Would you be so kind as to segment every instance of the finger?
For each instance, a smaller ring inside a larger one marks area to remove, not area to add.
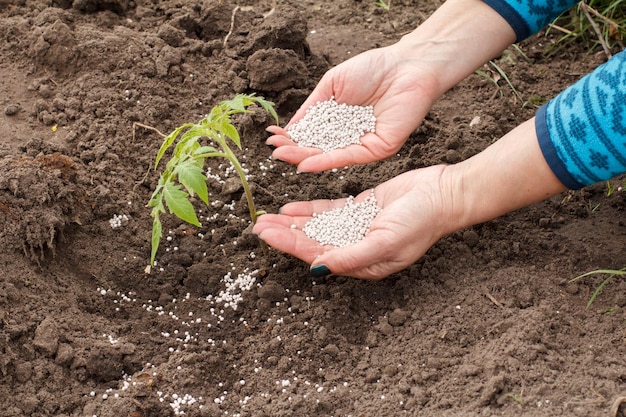
[[[312,269],[319,265],[325,265],[332,274],[371,280],[379,280],[404,267],[398,262],[393,260],[393,252],[388,249],[393,247],[393,243],[386,238],[384,231],[377,235],[376,231],[371,231],[366,238],[354,244],[345,247],[323,252],[312,262]]]
[[[288,130],[279,126],[269,126],[265,128],[265,131],[272,134],[268,139],[270,139],[275,136],[278,136],[283,137],[287,139],[291,139],[290,135],[289,137],[289,132],[286,131]]]
[[[282,252],[289,254],[298,258],[309,264],[326,249],[314,240],[306,236],[302,230],[275,224],[271,227],[267,227],[259,226],[260,231],[258,237],[272,247]]]
[[[271,125],[271,126],[266,127],[266,131],[273,134],[274,135],[289,137],[289,135],[286,129],[280,126],[275,125]]]
[[[358,164],[364,164],[377,160],[369,149],[361,145],[350,145],[350,146],[325,153],[313,153],[301,161],[298,165],[298,172],[316,172]]]
[[[292,140],[288,137],[280,135],[273,135],[275,136],[271,136],[266,140],[265,144],[267,145],[271,145],[277,148],[279,147],[286,146],[297,146],[297,144]]]
[[[346,199],[339,199],[335,200],[319,200],[295,202],[288,203],[280,208],[280,214],[291,218],[300,217],[306,217],[309,219],[316,213],[322,213],[337,208],[343,208],[346,203]]]
[[[306,223],[313,217],[311,216],[293,216],[295,217],[279,214],[264,214],[258,218],[253,227],[253,233],[257,234],[269,228],[287,228],[294,229],[292,228],[302,229]]]
[[[293,164],[297,164],[306,159],[316,155],[320,155],[322,151],[318,149],[295,146],[284,146],[289,144],[294,145],[296,144],[292,141],[286,142],[284,139],[276,140],[279,145],[273,145],[277,147],[272,153],[272,158]]]

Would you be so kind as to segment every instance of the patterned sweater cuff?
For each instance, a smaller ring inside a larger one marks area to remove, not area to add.
[[[536,132],[541,150],[546,161],[557,178],[567,187],[574,190],[583,188],[584,185],[575,180],[568,170],[563,162],[558,155],[555,146],[551,140],[546,120],[546,114],[547,104],[541,107],[536,113],[535,126]]]

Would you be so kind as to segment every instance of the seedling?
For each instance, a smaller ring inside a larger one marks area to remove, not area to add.
[[[607,187],[606,196],[609,197],[615,193],[616,191],[619,192],[623,191],[626,187],[626,179],[622,182],[618,181],[617,184],[614,185],[611,180],[607,180],[606,183]]]
[[[254,224],[261,212],[256,210],[250,188],[243,168],[229,145],[229,139],[241,150],[241,137],[230,119],[233,115],[250,112],[249,106],[257,104],[271,114],[278,124],[278,117],[272,103],[254,95],[239,94],[230,100],[223,101],[212,109],[208,115],[197,123],[187,123],[180,126],[166,136],[157,154],[155,161],[155,170],[168,150],[177,141],[171,157],[160,177],[157,185],[148,204],[152,209],[151,214],[153,221],[150,265],[145,269],[148,274],[154,262],[162,234],[160,215],[166,213],[166,205],[170,212],[186,222],[199,227],[201,226],[190,199],[196,195],[203,202],[209,206],[208,191],[204,166],[207,158],[219,157],[228,159],[239,175],[246,197],[251,219]],[[211,141],[204,145],[199,142],[205,137]]]
[[[500,68],[493,60],[488,63],[498,72],[492,76],[482,70],[478,69],[473,71],[478,75],[494,83],[498,90],[496,91],[502,96],[503,94],[501,88],[498,82],[500,79],[504,79],[516,97],[520,102],[524,103],[522,96],[514,86],[508,77],[505,71]]]
[[[619,276],[626,276],[626,267],[618,270],[610,269],[603,269],[591,271],[580,275],[572,279],[570,282],[574,282],[586,277],[593,275],[601,274],[608,275],[596,289],[588,301],[587,308],[589,308],[602,290],[614,277]]]
[[[391,0],[389,0],[386,2],[383,0],[376,0],[374,4],[378,7],[384,10],[390,10]]]
[[[509,397],[514,400],[517,404],[522,405],[523,401],[523,396],[524,388],[522,388],[519,394],[512,392],[507,393],[506,396]]]
[[[610,180],[608,180],[606,181],[607,189],[606,196],[609,197],[617,190],[618,186],[614,186],[612,185]]]

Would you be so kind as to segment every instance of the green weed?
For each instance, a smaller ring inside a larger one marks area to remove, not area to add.
[[[376,0],[374,3],[375,6],[380,8],[384,10],[390,10],[391,2],[391,0],[389,0],[386,2],[383,0]]]
[[[626,189],[626,179],[622,181],[617,180],[616,184],[612,184],[614,183],[610,180],[607,180],[606,183],[607,188],[606,195],[608,197],[612,196],[616,191],[620,192]]]
[[[591,200],[587,204],[587,209],[590,214],[595,212],[598,211],[601,205],[601,203],[594,204]]]
[[[538,108],[549,101],[549,99],[545,97],[530,97],[522,106],[522,108],[526,108],[529,107],[534,108]]]
[[[473,72],[478,75],[494,83],[497,88],[497,92],[502,96],[503,94],[502,90],[499,84],[500,79],[504,79],[516,97],[521,103],[525,103],[520,93],[514,86],[508,77],[505,71],[492,60],[488,63],[496,72],[492,75],[482,70],[478,69]]]
[[[256,104],[269,112],[278,124],[278,117],[272,103],[254,95],[239,94],[231,100],[223,101],[212,109],[208,115],[197,123],[186,123],[177,128],[165,137],[155,159],[155,170],[168,150],[177,142],[173,150],[172,155],[160,177],[157,185],[147,206],[152,208],[151,214],[153,218],[151,261],[146,271],[153,265],[162,234],[160,215],[166,213],[166,206],[170,212],[186,222],[199,227],[201,226],[189,197],[197,196],[203,202],[209,205],[208,192],[204,167],[207,158],[219,157],[228,159],[238,173],[245,193],[252,222],[256,222],[257,217],[263,213],[256,210],[246,175],[236,156],[228,144],[229,140],[241,150],[241,137],[230,119],[233,115],[250,112],[247,107]],[[199,142],[204,138],[208,138],[210,143],[203,145]]]
[[[522,388],[519,394],[512,392],[507,393],[506,396],[509,397],[514,400],[517,404],[521,405],[523,402],[523,395],[524,389]]]
[[[601,269],[588,272],[574,278],[569,282],[575,282],[581,279],[589,276],[601,274],[604,275],[608,275],[595,290],[590,298],[587,303],[587,308],[589,308],[603,289],[614,277],[618,276],[622,276],[626,275],[626,267],[618,270],[612,269]]]
[[[595,50],[598,46],[602,47],[606,55],[610,57],[613,51],[624,49],[624,40],[626,36],[626,0],[589,0],[581,2],[576,6],[565,12],[549,25],[548,32],[555,30],[562,33],[555,43],[544,53],[549,56],[555,54],[564,46],[576,40],[580,40],[589,47],[590,51]]]

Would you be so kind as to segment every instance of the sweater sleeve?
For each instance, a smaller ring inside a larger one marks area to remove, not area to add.
[[[563,12],[579,2],[579,0],[483,0],[504,18],[511,26],[515,32],[517,37],[517,43],[536,33],[557,17]]]
[[[578,189],[591,184],[605,180],[626,172],[626,51],[622,51],[571,86],[539,109],[536,115],[536,131],[544,157],[555,174],[564,185],[571,189]]]

